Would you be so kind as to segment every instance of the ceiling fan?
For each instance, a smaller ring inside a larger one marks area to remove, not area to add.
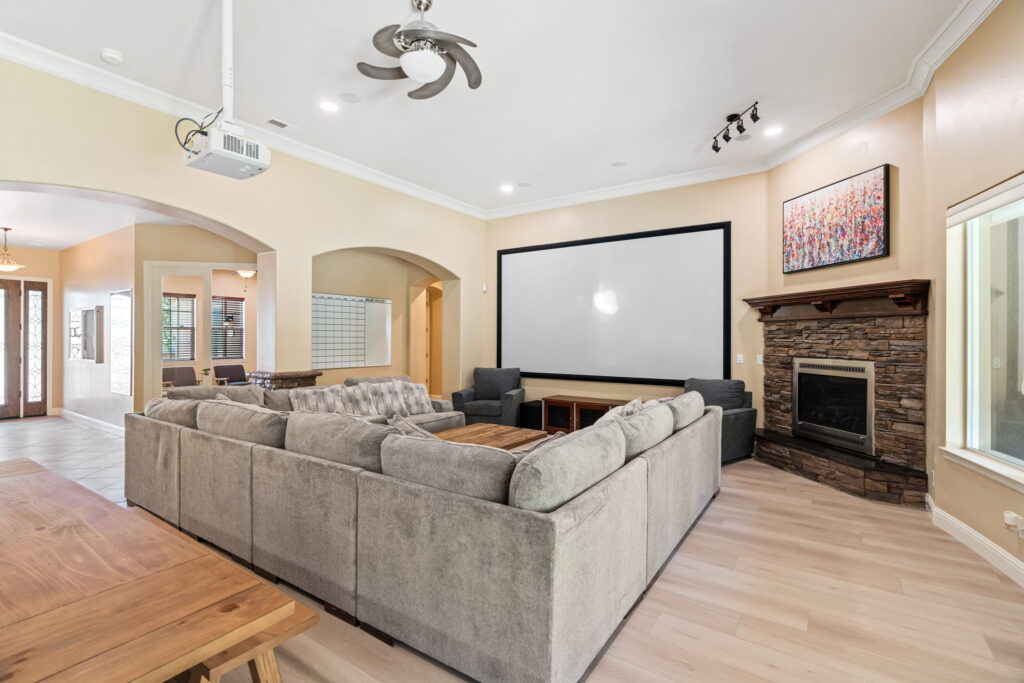
[[[420,18],[405,25],[389,25],[376,32],[372,40],[374,46],[384,55],[399,58],[399,66],[389,67],[374,66],[365,62],[358,62],[357,69],[363,74],[371,78],[383,80],[397,80],[407,78],[425,84],[407,94],[411,98],[419,100],[435,97],[449,85],[458,65],[465,72],[469,87],[474,90],[481,85],[482,77],[479,67],[463,46],[476,47],[475,43],[456,35],[439,31],[436,26],[424,19],[424,13],[431,8],[433,0],[412,0],[414,6],[420,13]]]

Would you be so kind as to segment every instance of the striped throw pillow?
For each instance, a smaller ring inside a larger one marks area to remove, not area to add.
[[[322,388],[299,388],[293,389],[290,395],[293,409],[297,411],[303,411],[323,413],[328,412],[337,412],[337,403],[334,394],[330,391],[330,387]]]
[[[371,416],[380,414],[376,412],[371,396],[365,390],[366,384],[359,384],[352,386],[334,385],[329,388],[336,401],[336,412],[352,415]]]
[[[364,383],[360,385],[370,396],[377,414],[390,418],[397,416],[408,416],[410,413],[404,401],[401,387],[405,382],[394,381],[381,383]]]
[[[408,410],[408,415],[416,415],[420,414],[433,413],[434,411],[426,386],[423,384],[416,384],[409,382],[396,382],[402,394],[402,398]]]

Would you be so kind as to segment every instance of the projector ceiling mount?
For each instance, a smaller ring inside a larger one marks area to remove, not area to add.
[[[357,69],[365,76],[381,80],[397,80],[407,78],[425,84],[407,94],[412,99],[427,99],[435,96],[445,89],[452,80],[457,66],[462,68],[470,88],[475,89],[481,85],[482,77],[479,67],[463,46],[476,47],[475,43],[457,35],[440,31],[437,26],[425,20],[424,15],[432,6],[433,0],[412,0],[414,8],[420,13],[420,18],[403,25],[389,25],[376,32],[372,40],[374,47],[382,54],[399,59],[399,66],[383,67],[361,62],[357,63]]]

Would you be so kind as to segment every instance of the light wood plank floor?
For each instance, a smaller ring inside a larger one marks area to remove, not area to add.
[[[724,469],[722,492],[619,633],[588,680],[654,682],[665,681],[1024,681],[1024,591],[932,524],[925,512],[861,500],[752,461],[745,461]],[[332,617],[323,614],[319,625],[280,648],[279,660],[285,680],[295,682],[357,681],[459,681],[459,676],[401,645],[392,648]],[[116,500],[111,447],[117,438],[61,419],[0,422],[0,459],[31,457],[74,476]],[[248,681],[248,672],[239,669],[226,679],[232,683]]]

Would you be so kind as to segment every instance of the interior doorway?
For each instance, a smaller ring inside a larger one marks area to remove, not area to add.
[[[442,386],[443,372],[443,298],[442,285],[439,281],[426,287],[427,325],[426,345],[427,349],[427,366],[428,370],[427,381],[428,391],[431,396],[441,396],[443,392]]]
[[[0,279],[0,419],[41,416],[47,415],[47,366],[49,357],[48,346],[48,283],[40,281],[13,279]]]

